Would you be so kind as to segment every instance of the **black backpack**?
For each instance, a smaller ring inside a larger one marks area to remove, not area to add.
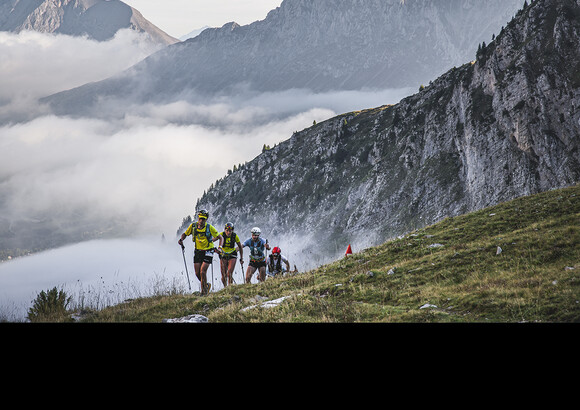
[[[274,269],[274,263],[273,256],[271,253],[269,256],[269,267],[270,271],[282,271],[282,267],[281,265],[282,261],[281,254],[277,261],[276,267]]]

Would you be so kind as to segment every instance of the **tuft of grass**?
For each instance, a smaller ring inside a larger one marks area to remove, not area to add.
[[[205,315],[211,322],[276,323],[435,322],[497,322],[502,323],[525,322],[580,322],[580,185],[517,199],[476,212],[445,220],[307,272],[281,278],[268,279],[265,283],[234,285],[206,296],[179,294],[138,299],[90,313],[83,321],[104,322],[160,322],[166,318],[177,318],[195,314]],[[261,301],[287,297],[276,307],[260,307]]]
[[[71,297],[63,290],[60,290],[55,287],[47,291],[41,291],[33,302],[33,306],[28,309],[28,319],[32,322],[62,322],[71,321],[71,319],[67,309],[71,301]]]

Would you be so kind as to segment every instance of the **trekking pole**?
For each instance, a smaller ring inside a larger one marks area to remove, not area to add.
[[[213,256],[212,259],[211,267],[212,275],[212,288],[216,289],[215,288],[214,278],[213,267]]]
[[[188,272],[185,255],[185,248],[182,244],[182,252],[185,268],[187,276],[189,288],[190,293],[191,291],[191,285],[189,277]]]
[[[265,257],[266,265],[268,262],[268,251],[267,247],[266,247],[268,244],[268,239],[266,239],[265,245],[266,245],[264,248],[265,253]],[[269,276],[267,272],[264,278],[264,280],[266,280],[268,276]],[[266,266],[266,271],[268,270]]]

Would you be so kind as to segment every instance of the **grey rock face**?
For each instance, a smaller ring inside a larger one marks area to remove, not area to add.
[[[477,52],[476,60],[447,72],[422,91],[394,105],[341,115],[298,133],[217,182],[199,201],[198,206],[209,209],[215,224],[234,220],[241,233],[252,226],[260,226],[272,243],[283,243],[301,256],[304,265],[317,259],[329,260],[342,253],[350,242],[358,250],[442,219],[475,210],[517,197],[578,183],[580,175],[580,2],[573,0],[537,0],[519,13],[495,39]]]
[[[37,31],[47,33],[57,33],[78,36],[86,35],[90,38],[100,41],[104,41],[113,37],[118,30],[128,28],[148,34],[152,42],[166,46],[180,41],[165,33],[148,21],[136,10],[121,1],[115,0],[108,1],[102,0],[5,0],[0,5],[0,31],[19,32],[25,30]]]

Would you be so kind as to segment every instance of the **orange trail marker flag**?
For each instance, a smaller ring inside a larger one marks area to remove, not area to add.
[[[349,244],[346,251],[345,256],[345,257],[352,253],[351,245]]]

